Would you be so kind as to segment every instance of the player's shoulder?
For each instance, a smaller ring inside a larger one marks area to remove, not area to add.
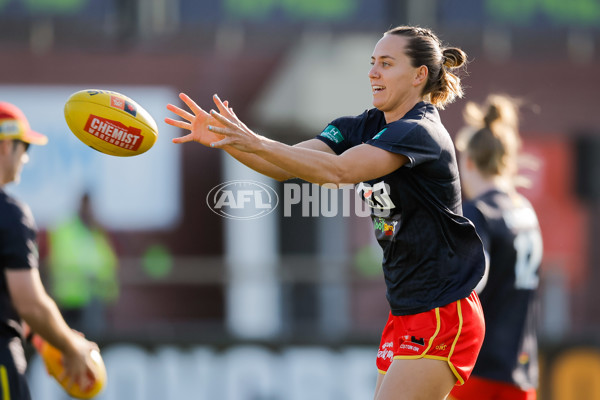
[[[18,224],[23,224],[32,227],[35,225],[32,213],[28,205],[3,191],[0,189],[0,225],[7,227],[14,226]]]
[[[373,123],[377,124],[385,120],[384,113],[375,108],[371,108],[373,109],[368,109],[357,115],[345,116],[340,117],[331,122],[331,124],[340,129],[351,126],[357,126],[362,124]]]
[[[482,215],[490,215],[499,212],[503,207],[506,202],[507,194],[499,190],[495,189],[491,189],[486,191],[482,193],[470,200],[466,201],[463,207],[477,209]]]
[[[477,204],[500,209],[519,209],[528,208],[533,209],[531,202],[522,194],[516,191],[507,192],[503,190],[494,189],[486,192],[477,197],[475,200]]]
[[[421,130],[429,131],[443,128],[436,108],[432,104],[425,102],[418,103],[400,119],[389,124],[390,129],[402,131],[423,131]]]
[[[437,109],[434,105],[426,101],[422,101],[417,104],[403,116],[402,120],[409,123],[423,125],[431,123],[439,123],[441,118]]]

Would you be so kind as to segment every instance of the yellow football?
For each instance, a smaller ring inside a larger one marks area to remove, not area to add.
[[[109,155],[125,157],[139,155],[150,149],[156,141],[158,136],[158,127],[151,115],[136,102],[120,93],[106,90],[88,89],[71,94],[65,105],[64,112],[66,121],[70,129],[82,142],[96,150]]]
[[[76,383],[71,385],[67,378],[62,376],[64,372],[64,368],[62,364],[62,353],[57,349],[51,345],[38,335],[34,334],[32,339],[32,343],[43,360],[49,374],[62,386],[66,393],[75,398],[82,399],[90,399],[96,396],[104,387],[106,383],[107,377],[106,367],[100,354],[97,350],[92,350],[91,356],[96,377],[92,382],[88,388],[82,388]]]

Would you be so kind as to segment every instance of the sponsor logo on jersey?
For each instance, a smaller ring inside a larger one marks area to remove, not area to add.
[[[111,120],[91,114],[90,114],[84,128],[84,131],[108,143],[127,150],[137,150],[140,146],[143,140],[143,136],[141,134],[141,129],[126,126],[126,125],[118,121]]]
[[[339,129],[332,125],[328,125],[323,132],[319,135],[326,138],[332,141],[337,144],[341,143],[344,139],[344,138]]]
[[[370,186],[369,184],[362,182],[357,185],[356,188],[357,193],[362,196],[367,205],[371,208],[379,215],[382,210],[389,210],[395,208],[395,206],[391,199],[389,185],[382,181]]]
[[[388,128],[385,128],[378,133],[372,138],[374,140],[379,139],[381,136]]]
[[[395,232],[395,229],[399,221],[393,220],[387,220],[383,218],[379,217],[375,217],[373,220],[374,226],[375,231],[380,231],[386,236],[393,236]]]

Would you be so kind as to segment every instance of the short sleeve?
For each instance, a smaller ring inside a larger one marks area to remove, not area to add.
[[[11,206],[6,208],[0,228],[0,264],[6,269],[27,269],[38,268],[39,257],[36,239],[36,229],[32,214],[26,206],[15,204],[11,204]]]
[[[323,130],[316,138],[324,142],[337,154],[341,154],[350,148],[362,144],[374,136],[381,128],[385,123],[384,114],[378,110],[370,109],[357,116],[343,117],[334,120],[323,129]]]
[[[389,125],[368,141],[366,143],[391,152],[405,155],[409,160],[408,168],[430,161],[435,160],[439,158],[442,150],[440,145],[430,133],[421,125],[402,121],[398,121]]]
[[[345,129],[343,134],[342,130],[345,124],[343,119],[338,119],[331,122],[316,138],[322,141],[328,145],[337,155],[341,154],[349,148],[350,148],[349,142],[347,136],[349,132]]]

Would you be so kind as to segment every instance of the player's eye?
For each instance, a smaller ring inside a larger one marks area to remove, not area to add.
[[[21,140],[15,140],[15,142],[23,144],[24,148],[24,150],[26,153],[29,148],[30,144],[30,143],[25,142]]]

